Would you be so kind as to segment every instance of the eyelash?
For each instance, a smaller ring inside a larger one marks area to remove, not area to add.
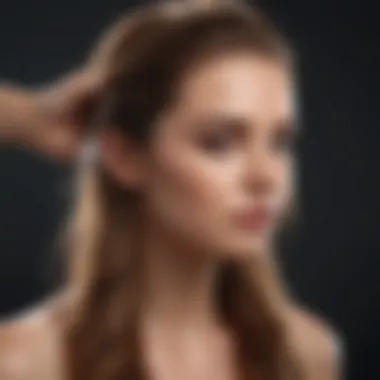
[[[273,147],[276,152],[280,151],[281,152],[290,152],[294,150],[295,144],[295,139],[294,137],[291,133],[284,132],[277,134],[273,139]]]
[[[201,144],[204,149],[209,152],[216,153],[222,153],[227,151],[231,148],[234,143],[234,138],[233,134],[223,131],[225,132],[217,132],[209,135],[205,137],[201,140]]]
[[[232,149],[236,145],[238,136],[237,137],[238,132],[229,130],[223,130],[221,131],[215,131],[201,138],[200,143],[204,150],[210,153],[219,153],[217,154],[225,153]],[[279,131],[271,138],[270,145],[273,150],[277,153],[289,153],[293,151],[296,143],[294,135],[288,131]]]

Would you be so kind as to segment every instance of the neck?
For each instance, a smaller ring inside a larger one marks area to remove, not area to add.
[[[191,329],[192,327],[207,326],[216,322],[217,316],[214,290],[217,272],[217,262],[198,252],[189,250],[178,244],[168,239],[162,239],[162,233],[160,237],[151,237],[145,251],[145,262],[144,295],[143,314],[147,320],[156,324],[166,325],[172,329],[177,326],[181,328],[185,327]]]

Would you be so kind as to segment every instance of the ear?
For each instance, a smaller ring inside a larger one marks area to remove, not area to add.
[[[141,188],[144,184],[146,176],[146,158],[142,148],[136,143],[122,135],[120,131],[111,130],[105,132],[100,136],[99,143],[100,159],[105,170],[111,177],[123,187],[136,190]]]

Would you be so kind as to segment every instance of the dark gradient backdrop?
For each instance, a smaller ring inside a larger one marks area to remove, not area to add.
[[[380,113],[377,108],[380,96],[379,22],[374,2],[365,1],[350,4],[344,1],[262,0],[260,4],[280,22],[294,40],[300,56],[301,98],[303,111],[304,131],[300,152],[301,204],[304,216],[297,235],[285,248],[283,254],[285,271],[295,292],[306,304],[325,315],[338,327],[346,341],[349,378],[355,380],[372,380],[380,378],[380,267],[378,222],[380,185],[378,178],[380,160],[378,156]],[[33,302],[47,292],[53,276],[51,261],[54,234],[67,206],[64,184],[70,176],[70,168],[62,168],[30,154],[2,149],[0,157],[0,314],[12,312]],[[47,81],[72,67],[81,60],[98,32],[124,8],[131,4],[128,0],[84,1],[14,0],[0,4],[0,78],[14,80],[32,85]]]

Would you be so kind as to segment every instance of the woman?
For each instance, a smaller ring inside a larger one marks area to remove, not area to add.
[[[286,293],[276,273],[271,254],[276,233],[289,207],[293,192],[295,116],[293,68],[289,47],[273,26],[258,11],[243,4],[176,3],[151,5],[123,18],[108,32],[95,51],[84,74],[80,74],[55,91],[56,102],[48,104],[44,95],[14,94],[13,107],[23,109],[24,120],[16,119],[11,123],[13,112],[3,119],[3,141],[22,142],[58,157],[72,157],[76,144],[83,147],[79,155],[78,192],[68,230],[68,276],[63,293],[30,314],[4,324],[0,334],[2,379],[65,379],[69,380],[174,379],[280,379],[331,380],[339,378],[339,360],[335,337],[325,324],[301,310]],[[33,114],[29,125],[25,117]]]

